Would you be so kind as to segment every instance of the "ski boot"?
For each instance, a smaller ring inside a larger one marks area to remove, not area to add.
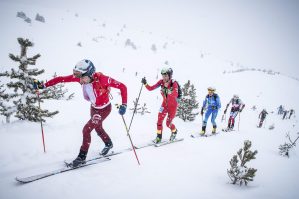
[[[176,129],[173,133],[172,131],[169,141],[174,141],[176,137],[177,133],[177,131]]]
[[[77,167],[82,165],[85,164],[85,160],[86,158],[87,152],[80,150],[78,157],[74,160],[73,161],[70,166],[73,167]]]
[[[212,134],[216,134],[216,126],[213,126],[212,133]]]
[[[113,149],[113,145],[111,140],[109,140],[106,144],[105,142],[105,146],[101,152],[100,155],[104,156],[107,155],[107,154],[112,147]]]
[[[199,134],[201,135],[199,136],[204,136],[206,131],[206,126],[202,126],[202,130]]]
[[[156,144],[161,143],[162,139],[162,134],[157,134],[157,138],[156,136],[155,140],[152,141]]]

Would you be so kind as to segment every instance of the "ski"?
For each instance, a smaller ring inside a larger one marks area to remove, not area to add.
[[[233,129],[226,128],[221,130],[224,132],[228,132],[235,131]]]
[[[185,140],[183,139],[185,138],[181,138],[179,139],[175,139],[172,141],[167,140],[169,141],[163,141],[159,143],[154,143],[154,146],[157,147],[163,146],[169,144],[171,144],[177,142]]]
[[[66,167],[59,169],[47,172],[40,174],[34,175],[27,177],[18,177],[14,178],[17,179],[15,180],[21,183],[27,183],[42,179],[47,177],[62,173],[73,170],[88,166],[104,162],[111,160],[110,158],[106,157],[102,157],[101,159],[91,160],[90,160],[84,164],[81,165],[77,167]]]
[[[145,148],[150,146],[154,146],[156,144],[153,142],[149,142],[151,143],[142,144],[144,145],[135,146],[135,149],[140,149]]]
[[[190,136],[193,138],[205,137],[209,137],[214,136],[220,133],[218,132],[210,134],[199,135],[201,134],[197,133],[199,134],[191,134]]]
[[[133,150],[131,148],[127,148],[122,150],[114,152],[116,151],[112,151],[107,154],[108,155],[102,156],[102,155],[92,158],[89,159],[84,162],[86,163],[82,165],[77,167],[71,167],[72,163],[65,161],[64,160],[65,168],[59,169],[41,174],[36,175],[22,178],[16,177],[16,180],[21,183],[26,183],[34,181],[47,177],[61,173],[72,170],[87,166],[103,162],[111,159],[109,157]]]

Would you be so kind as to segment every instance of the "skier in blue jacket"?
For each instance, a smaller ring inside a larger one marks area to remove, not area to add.
[[[215,93],[216,88],[210,87],[208,89],[208,94],[203,102],[203,105],[201,110],[201,114],[203,117],[204,110],[206,110],[205,117],[203,121],[202,128],[200,135],[204,135],[206,131],[206,127],[209,116],[212,114],[211,119],[212,125],[213,123],[213,128],[212,132],[213,134],[217,132],[216,131],[217,126],[215,120],[217,116],[218,112],[218,111],[221,107],[221,104],[219,96]]]

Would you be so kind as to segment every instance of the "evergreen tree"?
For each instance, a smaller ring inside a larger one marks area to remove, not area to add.
[[[15,109],[13,105],[8,103],[9,96],[6,92],[5,94],[6,89],[4,87],[5,85],[1,83],[0,86],[0,115],[1,115],[5,116],[7,124],[9,121],[9,120]],[[13,95],[9,97],[13,97],[16,95]]]
[[[47,89],[44,93],[45,95],[49,97],[49,99],[54,99],[59,100],[64,99],[69,100],[73,98],[74,97],[74,93],[70,94],[67,98],[65,98],[65,94],[69,91],[66,89],[64,89],[65,85],[63,84],[59,84],[52,86],[48,88]],[[54,73],[53,78],[57,77],[56,73]]]
[[[237,155],[234,155],[232,159],[230,161],[231,168],[227,171],[228,175],[231,180],[233,185],[234,184],[239,183],[240,187],[244,182],[246,186],[247,185],[249,181],[253,181],[253,179],[257,170],[257,169],[252,168],[248,168],[245,164],[250,161],[250,160],[255,159],[255,155],[259,152],[256,149],[253,153],[250,149],[251,145],[251,141],[247,140],[245,140],[243,149],[241,148],[237,153]],[[239,161],[240,159],[240,165],[239,163],[238,165]]]
[[[8,55],[12,60],[19,63],[18,69],[16,70],[12,67],[11,71],[7,71],[0,73],[0,77],[6,77],[11,79],[6,85],[5,91],[0,95],[3,99],[0,113],[6,117],[6,121],[10,123],[10,117],[13,115],[21,120],[25,120],[37,122],[40,121],[45,121],[42,117],[51,117],[58,113],[58,111],[51,112],[47,110],[43,110],[38,108],[37,102],[38,98],[35,90],[33,86],[34,77],[44,73],[44,70],[34,69],[29,69],[29,65],[35,65],[37,59],[42,55],[38,54],[30,58],[27,55],[27,48],[33,46],[33,43],[27,39],[18,38],[18,42],[21,48],[21,53],[19,56],[11,54]],[[43,102],[43,99],[50,99],[51,96],[45,94],[49,91],[46,89],[39,93],[41,102]]]
[[[189,121],[193,121],[195,118],[199,113],[200,112],[194,112],[195,109],[198,109],[199,105],[199,104],[196,100],[196,89],[195,89],[193,84],[190,83],[190,80],[188,80],[188,82],[184,84],[183,88],[182,89],[182,97],[181,97],[177,111],[177,116],[183,120],[184,121],[188,120]]]

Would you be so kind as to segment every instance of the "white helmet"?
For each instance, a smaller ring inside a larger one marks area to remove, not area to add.
[[[168,75],[171,80],[173,73],[173,72],[172,68],[168,68],[164,67],[163,69],[162,67],[161,74],[161,75],[166,74]]]
[[[82,59],[84,60],[79,61],[75,66],[73,70],[74,74],[76,77],[80,77],[87,76],[92,77],[92,76],[95,72],[95,67],[91,61],[86,59]]]

